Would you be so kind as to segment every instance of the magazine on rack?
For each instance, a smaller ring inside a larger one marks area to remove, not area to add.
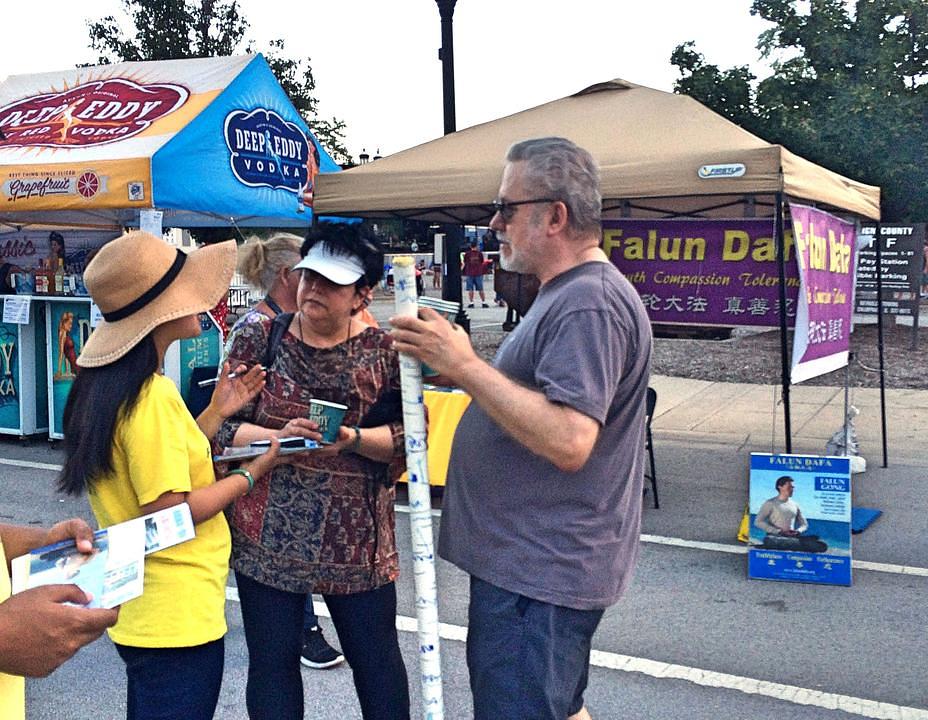
[[[184,503],[94,532],[93,548],[90,553],[79,552],[73,539],[36,549],[12,561],[12,588],[14,593],[48,584],[76,584],[94,597],[89,607],[111,608],[141,595],[143,591],[144,556],[181,543],[196,537],[188,504]]]

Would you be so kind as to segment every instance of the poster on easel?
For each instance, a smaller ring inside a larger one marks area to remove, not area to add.
[[[86,301],[56,301],[47,303],[48,323],[48,373],[51,383],[48,405],[50,417],[49,437],[58,439],[63,438],[63,418],[66,401],[78,372],[77,358],[80,354],[91,333],[90,312],[90,304]]]
[[[749,578],[827,584],[850,585],[852,580],[851,523],[851,478],[849,457],[840,457],[751,453],[750,484],[748,572]]]

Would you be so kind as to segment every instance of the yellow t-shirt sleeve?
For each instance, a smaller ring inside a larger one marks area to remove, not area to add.
[[[25,717],[25,703],[24,678],[0,673],[0,716],[5,720],[20,720]],[[2,540],[0,540],[0,602],[4,601],[10,597],[11,586]]]
[[[126,449],[129,480],[140,506],[154,501],[164,494],[170,492],[191,492],[191,472],[186,431],[189,414],[179,394],[171,381],[161,376],[154,376],[150,381],[150,386],[143,391],[140,401],[122,424],[120,438]]]

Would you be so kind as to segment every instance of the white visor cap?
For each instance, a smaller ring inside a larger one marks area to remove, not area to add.
[[[340,285],[352,285],[360,278],[365,275],[365,268],[359,257],[353,254],[338,254],[331,252],[323,242],[317,242],[302,260],[294,266],[293,270],[309,269],[318,273],[334,283]]]

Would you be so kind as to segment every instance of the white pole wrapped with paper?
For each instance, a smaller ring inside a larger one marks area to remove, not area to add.
[[[400,361],[403,415],[404,419],[415,594],[415,604],[418,629],[420,676],[425,720],[444,720],[440,655],[437,589],[434,555],[429,477],[427,461],[427,427],[425,413],[421,364],[416,358],[400,353]],[[400,256],[393,259],[396,315],[416,317],[418,309],[414,261],[411,256]]]

